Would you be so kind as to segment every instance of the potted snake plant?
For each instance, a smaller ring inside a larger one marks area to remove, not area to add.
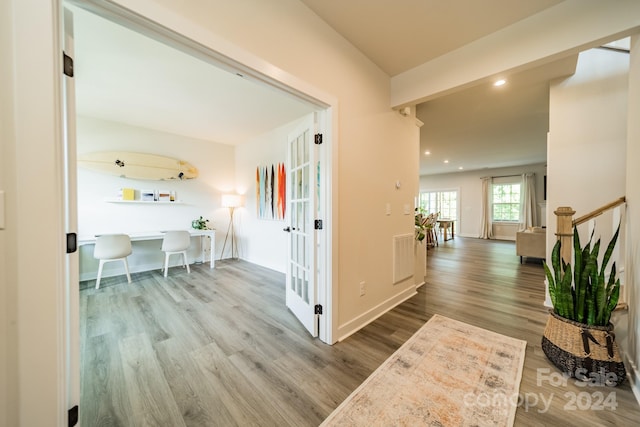
[[[614,261],[607,277],[605,273],[619,235],[619,225],[602,258],[602,266],[598,266],[599,253],[601,244],[600,239],[592,243],[594,233],[592,232],[588,243],[582,248],[576,226],[573,233],[573,246],[574,258],[573,263],[566,263],[560,258],[561,244],[559,239],[553,249],[551,257],[551,269],[545,261],[544,268],[549,286],[549,292],[553,306],[549,316],[542,340],[542,348],[548,359],[569,376],[594,383],[612,386],[621,384],[626,377],[626,371],[618,349],[611,321],[611,315],[618,302],[620,291],[620,280],[617,276],[616,265]]]

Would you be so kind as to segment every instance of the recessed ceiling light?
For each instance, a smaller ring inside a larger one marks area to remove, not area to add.
[[[502,79],[495,81],[493,85],[497,87],[506,84],[506,80]]]
[[[424,152],[425,155],[429,155],[432,153],[428,150]]]
[[[444,163],[447,164],[449,163],[449,160],[444,160]]]
[[[464,169],[463,166],[459,166],[458,168],[459,170],[463,170]]]

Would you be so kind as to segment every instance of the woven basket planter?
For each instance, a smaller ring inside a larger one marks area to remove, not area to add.
[[[551,311],[550,312],[542,340],[542,349],[549,360],[557,367],[569,376],[588,381],[594,379],[611,386],[621,384],[626,379],[626,371],[620,355],[611,323],[607,326],[593,326],[580,323],[564,318]]]

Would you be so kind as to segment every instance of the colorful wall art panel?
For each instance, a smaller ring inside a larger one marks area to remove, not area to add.
[[[286,172],[284,163],[279,163],[266,166],[258,166],[256,170],[256,186],[257,208],[257,215],[259,219],[271,219],[282,220],[285,218],[286,206]]]

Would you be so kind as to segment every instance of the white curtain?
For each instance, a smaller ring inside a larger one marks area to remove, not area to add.
[[[520,225],[519,231],[523,231],[537,224],[536,209],[535,173],[524,173],[522,176],[521,194]]]
[[[482,218],[480,238],[487,239],[493,238],[492,225],[491,204],[492,190],[491,186],[492,182],[492,177],[482,177]]]

